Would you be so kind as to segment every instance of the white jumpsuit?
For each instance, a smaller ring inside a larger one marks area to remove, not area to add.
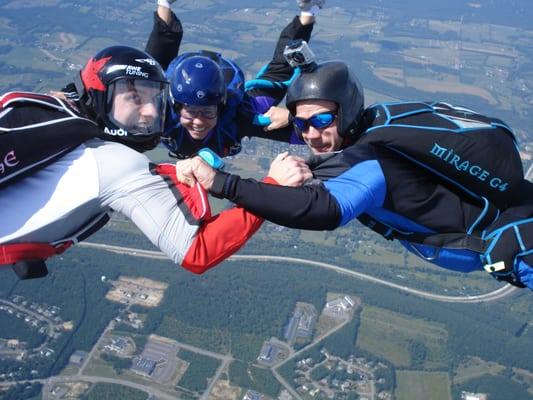
[[[54,243],[75,234],[78,230],[103,212],[113,210],[121,213],[133,221],[152,243],[162,250],[174,263],[183,265],[194,272],[200,273],[231,255],[260,227],[261,220],[239,208],[231,209],[216,217],[210,217],[209,205],[199,201],[194,206],[207,216],[201,226],[190,216],[174,184],[153,170],[154,166],[147,157],[121,144],[93,139],[78,147],[58,160],[29,176],[2,189],[0,199],[0,244],[34,242]],[[192,190],[200,190],[198,185]]]

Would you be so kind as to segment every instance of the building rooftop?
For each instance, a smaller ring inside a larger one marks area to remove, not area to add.
[[[139,357],[134,359],[132,365],[131,370],[135,372],[146,376],[150,376],[154,370],[156,365],[156,362],[152,360],[145,358]]]

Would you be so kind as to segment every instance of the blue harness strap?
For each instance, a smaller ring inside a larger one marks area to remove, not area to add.
[[[258,89],[282,89],[286,90],[292,83],[301,73],[300,67],[295,68],[293,74],[290,79],[280,82],[276,82],[261,78],[261,77],[265,72],[268,66],[269,65],[264,65],[254,79],[245,82],[245,86],[244,87],[246,92],[251,90]]]
[[[519,259],[524,259],[528,265],[533,265],[533,218],[526,219],[512,222],[494,230],[489,235],[479,236],[474,233],[440,233],[435,234],[407,233],[400,232],[392,227],[382,223],[365,214],[361,214],[357,219],[362,223],[388,240],[396,239],[416,244],[431,246],[437,248],[443,248],[459,250],[469,250],[478,253],[484,265],[484,269],[499,281],[504,281],[520,288],[526,287],[518,278],[515,268]],[[424,259],[431,261],[431,259],[420,255]],[[533,267],[530,272],[533,274]]]

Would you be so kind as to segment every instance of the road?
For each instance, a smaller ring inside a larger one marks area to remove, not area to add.
[[[83,376],[86,368],[89,362],[97,350],[98,349],[102,347],[102,341],[107,334],[109,332],[113,329],[115,325],[114,320],[111,320],[108,324],[91,350],[88,354],[80,367],[78,372],[77,375],[79,376]]]
[[[240,261],[245,260],[266,262],[270,261],[309,265],[327,269],[363,280],[386,286],[398,290],[409,293],[415,296],[441,302],[456,303],[477,303],[494,301],[507,296],[516,289],[509,284],[491,292],[475,296],[448,296],[438,295],[401,285],[368,275],[331,264],[298,258],[277,256],[259,255],[235,255],[229,258],[230,261]],[[101,382],[118,384],[123,385],[143,391],[160,399],[168,400],[176,398],[156,388],[120,379],[84,375],[84,370],[94,351],[98,346],[98,342],[90,352],[84,364],[77,374],[72,376],[57,376],[46,379],[33,380],[28,382],[39,382],[43,384],[43,399],[47,399],[50,390],[54,384],[81,381],[93,383]],[[88,242],[82,242],[79,246],[124,254],[155,259],[168,260],[166,256],[160,252]],[[224,355],[201,349],[181,343],[178,343],[179,347],[221,360],[221,364],[201,397],[202,400],[206,400],[219,377],[233,359],[230,354]],[[291,355],[285,360],[271,369],[275,377],[297,400],[301,398],[292,387],[276,370],[284,363],[293,358],[324,337],[343,327],[349,321],[346,321],[331,332],[315,339],[312,344]],[[106,328],[98,341],[99,342],[112,327],[112,320]],[[8,386],[17,382],[0,383],[0,386]]]
[[[87,365],[93,356],[95,351],[101,347],[101,343],[106,334],[114,328],[114,320],[110,322],[103,332],[95,345],[87,356],[83,364],[76,375],[57,376],[46,379],[40,379],[28,381],[29,382],[39,382],[43,384],[42,394],[43,400],[49,400],[49,395],[55,384],[81,381],[93,383],[99,382],[113,383],[129,387],[143,391],[151,395],[155,395],[159,399],[176,399],[177,397],[170,395],[151,386],[140,384],[126,380],[88,375],[84,373]],[[220,360],[221,364],[212,378],[209,385],[200,398],[202,400],[206,400],[219,377],[233,359],[230,355],[225,355],[192,346],[177,341],[178,347],[200,354]]]
[[[296,392],[293,388],[277,371],[281,366],[297,356],[302,353],[303,353],[315,345],[326,337],[336,332],[342,328],[348,323],[350,322],[350,318],[341,324],[336,327],[332,330],[327,332],[320,336],[315,338],[311,343],[297,351],[292,354],[286,359],[272,367],[271,369],[273,373],[276,378],[295,399],[302,400],[297,391]]]
[[[222,361],[223,362],[230,361],[234,359],[229,355],[225,355],[207,350],[203,349],[193,346],[185,344],[186,343],[177,342],[179,347],[183,349],[203,355],[208,357],[217,359]]]
[[[222,361],[220,365],[217,369],[214,375],[210,380],[208,386],[202,395],[199,400],[207,400],[214,387],[216,383],[219,379],[221,375],[227,368],[229,364],[233,359],[230,354],[228,354],[222,358]],[[198,352],[199,349],[194,350]]]
[[[36,319],[46,322],[48,325],[48,331],[46,340],[42,344],[36,348],[30,350],[34,352],[38,352],[43,349],[47,346],[50,339],[53,336],[54,328],[59,325],[51,319],[43,315],[26,308],[10,301],[6,300],[0,299],[0,303],[11,307],[25,314],[30,315]],[[17,350],[13,352],[7,351],[1,351],[2,354],[17,353],[21,352]]]
[[[518,289],[513,286],[508,284],[498,289],[484,294],[471,296],[452,296],[440,295],[412,288],[368,275],[331,264],[299,258],[278,256],[260,255],[234,255],[227,260],[232,261],[240,261],[244,260],[255,261],[267,261],[284,262],[307,265],[310,265],[327,269],[343,274],[349,275],[356,278],[385,286],[408,293],[415,296],[435,301],[450,303],[485,303],[495,301],[503,298],[509,295]],[[167,260],[168,258],[162,253],[157,251],[153,251],[87,242],[82,242],[77,245],[88,248],[94,248],[117,253],[149,258]]]
[[[75,375],[70,376],[55,376],[50,378],[44,379],[27,380],[23,382],[35,383],[39,383],[43,384],[43,398],[47,398],[44,393],[44,389],[48,384],[48,387],[52,387],[57,384],[62,383],[74,383],[82,381],[82,382],[97,383],[108,383],[126,386],[132,388],[142,391],[151,396],[155,396],[159,399],[168,400],[176,400],[176,396],[170,395],[154,387],[149,386],[129,381],[119,379],[97,376]],[[18,383],[16,382],[1,382],[0,386],[8,386]]]
[[[41,314],[33,311],[25,307],[18,305],[18,304],[11,301],[0,299],[0,303],[11,307],[26,314],[28,314],[39,320],[44,321],[49,325],[50,325],[49,331],[52,332],[53,328],[54,325],[58,325],[52,319]]]

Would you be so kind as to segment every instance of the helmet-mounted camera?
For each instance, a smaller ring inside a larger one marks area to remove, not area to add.
[[[294,68],[299,67],[303,72],[312,71],[317,65],[315,61],[315,56],[313,52],[307,43],[307,42],[301,39],[297,39],[288,43],[285,48],[283,54],[286,60],[290,66]]]

